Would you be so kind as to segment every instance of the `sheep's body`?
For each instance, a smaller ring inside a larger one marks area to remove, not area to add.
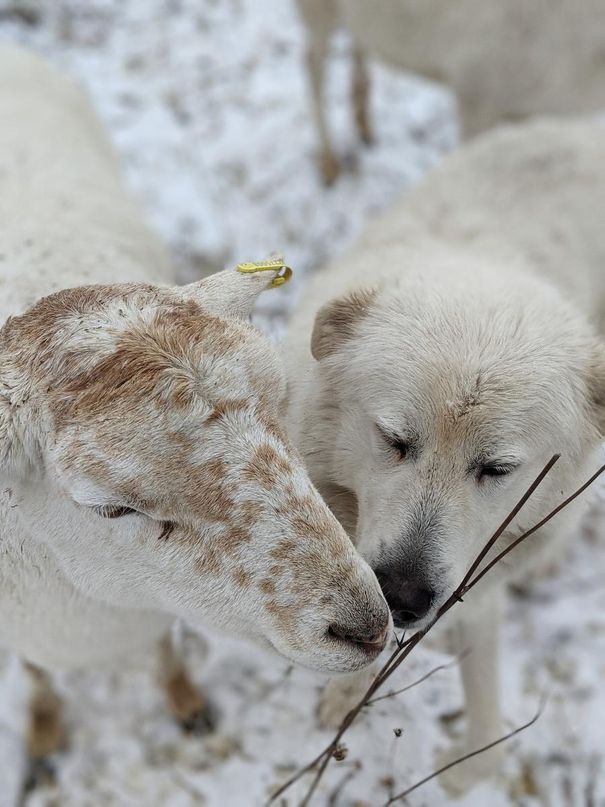
[[[377,582],[313,486],[280,426],[280,407],[285,391],[284,372],[272,343],[248,323],[255,299],[277,274],[274,270],[247,274],[225,271],[184,287],[174,286],[167,256],[122,185],[115,158],[87,101],[75,85],[34,55],[8,47],[0,51],[0,282],[3,290],[0,341],[0,643],[44,668],[67,668],[113,662],[156,643],[177,616],[200,628],[209,623],[231,634],[247,636],[293,660],[319,669],[346,670],[367,664],[385,644],[389,614]],[[182,688],[182,672],[162,642],[163,669]]]
[[[336,167],[321,101],[325,53],[330,34],[340,24],[350,32],[354,43],[354,103],[362,137],[370,138],[367,108],[367,81],[363,61],[366,54],[401,69],[416,72],[449,86],[458,98],[463,135],[472,135],[499,122],[514,120],[535,114],[585,114],[605,109],[605,62],[603,58],[603,43],[605,39],[605,3],[601,0],[566,0],[527,2],[523,0],[454,0],[383,0],[376,4],[358,0],[297,0],[309,31],[309,55],[315,114],[321,140],[322,162],[326,179],[331,180]]]
[[[90,283],[171,282],[173,273],[163,247],[146,228],[138,208],[124,190],[116,159],[98,122],[77,86],[22,50],[4,49],[1,54],[0,85],[0,181],[3,190],[0,196],[0,325],[10,316],[23,312],[41,297],[63,288]],[[169,627],[173,619],[159,613],[116,608],[86,597],[69,582],[49,547],[24,532],[23,522],[18,519],[9,486],[0,491],[0,646],[7,646],[30,661],[51,668],[70,668],[132,657],[137,648],[149,649]]]
[[[41,544],[36,544],[11,514],[9,497],[3,495],[0,507],[2,554],[0,569],[0,646],[9,647],[24,659],[50,670],[65,670],[125,663],[135,658],[139,664],[145,655],[170,628],[173,620],[159,613],[112,607],[84,596],[72,585],[62,571],[56,558]]]
[[[173,282],[173,274],[163,247],[145,225],[138,207],[125,191],[116,159],[103,131],[81,91],[74,83],[24,51],[3,48],[0,78],[0,175],[2,179],[0,247],[0,275],[3,292],[0,302],[0,320],[25,310],[41,297],[59,289],[90,283],[155,282]]]

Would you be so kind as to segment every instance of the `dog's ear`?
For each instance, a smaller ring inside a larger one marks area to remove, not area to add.
[[[596,415],[596,421],[597,427],[601,436],[605,438],[605,342],[599,340],[594,346],[588,383],[592,406]]]
[[[319,361],[332,354],[341,347],[343,343],[354,336],[356,327],[360,320],[366,316],[376,295],[376,289],[360,289],[352,292],[343,297],[331,301],[324,305],[317,313],[311,338],[311,352],[314,358]]]

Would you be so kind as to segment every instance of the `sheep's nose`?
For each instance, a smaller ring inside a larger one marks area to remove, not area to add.
[[[334,623],[328,627],[328,633],[331,637],[357,646],[366,651],[367,653],[376,655],[381,652],[387,642],[388,634],[388,626],[380,629],[373,633],[368,633],[367,631],[357,630]]]

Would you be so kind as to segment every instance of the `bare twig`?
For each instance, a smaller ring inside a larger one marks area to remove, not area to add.
[[[460,584],[459,588],[464,589],[471,579],[474,573],[500,536],[505,530],[535,491],[560,457],[557,453],[550,460],[524,494],[490,538],[487,542],[470,567]]]
[[[483,578],[488,571],[524,540],[545,524],[579,495],[605,471],[605,464],[592,477],[552,511],[536,525],[522,534],[477,574],[475,574],[481,563],[499,538],[559,459],[559,455],[554,455],[489,539],[471,565],[460,584],[439,609],[433,622],[426,628],[414,634],[405,641],[397,642],[397,647],[383,666],[357,705],[347,713],[333,739],[318,756],[288,779],[270,798],[268,804],[272,804],[281,795],[306,774],[315,771],[315,775],[305,796],[300,803],[301,807],[307,807],[343,736],[365,706],[372,700],[375,693],[409,655],[422,640],[430,629]]]
[[[539,522],[520,536],[505,549],[496,556],[472,581],[473,586],[497,563],[501,560],[521,542],[541,528],[587,489],[605,470],[605,463],[580,487]]]
[[[466,650],[458,655],[451,661],[434,667],[425,674],[411,683],[402,688],[368,700],[365,705],[369,706],[380,701],[399,695],[419,685],[427,680],[435,674],[439,672],[450,668],[458,664],[462,659],[467,657],[470,651]]]
[[[461,756],[428,775],[400,793],[392,797],[385,803],[384,807],[387,807],[395,802],[403,799],[420,787],[450,769],[507,741],[535,724],[543,712],[545,704],[545,699],[542,699],[537,711],[533,717],[526,723],[516,728],[507,734],[473,751]]]
[[[327,807],[335,807],[343,791],[350,781],[355,778],[361,769],[361,763],[357,761],[350,766],[351,768],[345,775],[338,785],[335,787],[327,801]]]

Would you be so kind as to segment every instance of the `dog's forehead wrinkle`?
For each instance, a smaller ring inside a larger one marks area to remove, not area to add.
[[[363,360],[364,353],[372,355],[381,375],[388,374],[393,356],[408,369],[413,370],[418,351],[417,344],[423,344],[422,360],[425,367],[458,367],[468,363],[469,357],[479,366],[513,372],[526,367],[525,360],[535,360],[538,377],[552,368],[551,358],[557,364],[568,367],[571,353],[580,351],[587,335],[580,334],[564,303],[558,300],[554,303],[557,314],[545,331],[541,317],[535,317],[531,303],[525,298],[519,306],[500,307],[496,306],[477,307],[476,295],[460,295],[460,290],[454,288],[451,295],[442,293],[435,303],[434,288],[428,296],[433,301],[430,305],[420,296],[411,304],[406,283],[399,291],[401,298],[381,307],[380,315],[364,321],[362,337],[367,351],[358,350],[358,362]]]
[[[483,442],[496,439],[499,433],[510,435],[510,439],[525,442],[548,412],[553,428],[566,411],[573,412],[577,393],[566,383],[557,384],[555,375],[547,379],[537,379],[518,367],[464,369],[459,374],[450,366],[441,366],[438,372],[427,373],[426,368],[411,360],[405,374],[401,374],[394,385],[378,373],[370,391],[365,390],[354,375],[350,377],[359,393],[360,405],[368,412],[384,413],[383,418],[399,437],[411,432],[418,432],[425,443],[437,432],[445,442]],[[550,402],[555,391],[560,402],[560,412],[550,413]]]

